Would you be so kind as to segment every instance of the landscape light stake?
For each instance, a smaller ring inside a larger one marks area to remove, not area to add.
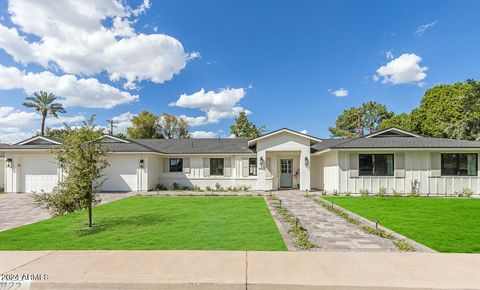
[[[295,223],[295,227],[298,227],[299,220],[300,219],[296,218]]]
[[[279,206],[282,207],[282,200],[280,198],[279,202]]]
[[[379,219],[375,220],[375,228],[378,229],[379,220],[377,220]]]

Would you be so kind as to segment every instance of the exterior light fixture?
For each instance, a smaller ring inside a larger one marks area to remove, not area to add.
[[[308,166],[309,164],[309,158],[307,157],[305,157],[305,166]]]
[[[11,168],[12,166],[13,161],[12,158],[8,158],[7,157],[6,162],[7,167]]]
[[[264,158],[262,157],[260,157],[260,166],[263,167],[264,163]]]
[[[144,160],[142,159],[140,159],[139,164],[140,164],[140,168],[144,168]]]

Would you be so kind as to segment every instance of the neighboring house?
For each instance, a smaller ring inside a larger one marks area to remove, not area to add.
[[[253,190],[275,190],[281,188],[298,188],[302,190],[319,189],[319,190],[357,193],[363,189],[375,194],[382,186],[389,192],[396,191],[409,194],[414,186],[421,194],[442,195],[460,192],[465,188],[472,189],[477,196],[480,191],[478,156],[480,152],[480,142],[423,137],[394,127],[361,138],[345,139],[321,139],[287,129],[277,130],[255,139],[143,139],[127,140],[105,135],[102,142],[109,150],[108,158],[110,165],[104,172],[106,180],[102,191],[144,191],[154,189],[158,183],[170,187],[174,182],[182,186],[215,187],[216,183],[225,188],[232,186],[248,186]],[[62,141],[53,138],[37,136],[13,145],[0,145],[0,151],[5,153],[4,183],[6,192],[50,191],[64,175],[51,150],[59,147]]]

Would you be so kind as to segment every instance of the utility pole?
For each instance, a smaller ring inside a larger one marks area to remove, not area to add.
[[[362,137],[363,134],[361,132],[362,128],[361,123],[361,112],[362,111],[358,110],[357,115],[357,124],[358,136],[359,138]]]
[[[114,128],[116,128],[116,126],[114,124],[114,120],[106,120],[109,124],[109,135],[112,135],[113,137],[114,132]]]

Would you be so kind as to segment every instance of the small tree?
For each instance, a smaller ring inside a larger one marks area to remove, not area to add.
[[[241,111],[238,116],[238,117],[235,118],[235,125],[231,125],[230,128],[231,133],[237,138],[256,138],[260,136],[264,131],[265,133],[265,126],[263,126],[257,127],[252,121],[248,120],[247,115],[245,111]]]
[[[64,139],[60,149],[56,150],[57,158],[64,170],[66,176],[65,180],[61,181],[52,193],[34,194],[34,200],[37,205],[47,208],[54,215],[60,215],[82,209],[88,209],[88,221],[89,227],[92,227],[92,207],[100,201],[98,190],[102,183],[102,171],[108,166],[108,162],[106,158],[107,152],[106,148],[101,143],[102,129],[97,129],[94,123],[94,117],[91,117],[83,126],[77,129],[70,130]]]

